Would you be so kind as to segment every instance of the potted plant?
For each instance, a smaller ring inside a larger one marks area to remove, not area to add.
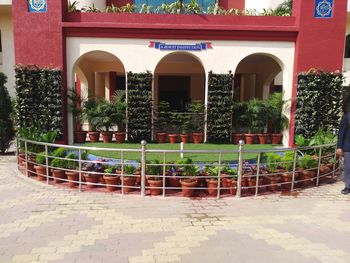
[[[76,187],[79,183],[79,173],[77,170],[77,169],[79,165],[78,156],[73,152],[66,154],[65,166],[66,170],[67,168],[66,175],[68,179],[68,184],[70,188],[72,188]]]
[[[182,190],[183,196],[187,197],[191,197],[193,196],[195,192],[195,188],[199,180],[195,177],[199,174],[199,170],[200,171],[198,166],[194,165],[191,159],[188,159],[184,161],[182,168],[183,169],[182,174],[185,178],[182,178],[180,181],[181,187],[182,185]]]
[[[83,113],[83,105],[86,100],[77,92],[76,88],[73,88],[68,90],[68,109],[72,114],[73,118],[74,134],[74,141],[78,143],[83,143],[86,141],[87,131],[83,131],[82,128],[82,124],[84,120],[85,115]]]
[[[65,173],[66,163],[67,162],[63,159],[66,155],[66,149],[61,147],[56,149],[55,149],[52,154],[53,159],[52,159],[51,163],[52,171],[54,179],[54,182],[58,184],[61,183],[66,182],[63,180],[68,178],[67,177]]]
[[[215,166],[207,166],[205,170],[206,170],[206,175],[210,176],[206,180],[207,184],[208,194],[209,196],[216,197],[218,192],[218,176],[218,166],[214,165]]]
[[[178,113],[178,118],[180,122],[181,130],[180,139],[181,137],[181,142],[186,143],[190,142],[189,141],[189,137],[190,137],[188,133],[190,129],[191,125],[191,114],[188,113],[188,112]]]
[[[46,154],[45,152],[41,152],[36,155],[36,165],[34,165],[34,169],[36,170],[37,178],[40,181],[45,181],[47,176],[46,167]]]
[[[88,162],[84,162],[82,165],[82,171],[84,171],[83,175],[85,180],[87,183],[87,187],[90,188],[95,188],[99,182],[100,181],[100,177],[103,175],[104,171],[103,166],[99,163]]]
[[[294,156],[294,152],[290,151],[287,151],[281,159],[281,164],[279,165],[283,168],[284,172],[281,173],[281,179],[282,185],[281,185],[283,189],[289,190],[291,189],[293,174],[293,168]],[[298,177],[298,172],[295,172],[295,179],[299,178]],[[295,157],[298,158],[298,155]]]
[[[237,178],[238,176],[237,169],[234,169],[227,166],[223,166],[221,170],[221,174],[223,185],[224,188],[228,188],[231,195],[236,195],[237,189]]]
[[[111,192],[117,190],[117,185],[121,184],[120,183],[120,167],[119,165],[117,166],[111,166],[105,169],[104,168],[104,173],[103,177],[106,183],[106,187],[107,191]]]
[[[237,144],[238,144],[240,140],[244,140],[244,134],[241,133],[241,129],[246,123],[246,117],[245,113],[247,109],[247,103],[238,101],[235,99],[236,100],[232,100],[232,104],[231,108],[232,112],[232,125],[233,129],[232,136],[232,143]]]
[[[124,166],[124,172],[126,174],[122,176],[121,181],[122,179],[122,184],[124,189],[124,193],[128,193],[135,190],[136,177],[135,172],[136,174],[136,169],[133,165],[129,164]]]
[[[192,135],[192,139],[195,144],[199,144],[203,142],[204,116],[204,104],[200,101],[194,101],[190,104],[189,109],[189,111],[192,115],[191,121]]]
[[[88,121],[89,125],[89,129],[88,133],[90,141],[90,142],[95,143],[99,141],[100,134],[97,130],[97,126],[98,124],[97,119],[98,121],[97,104],[98,104],[96,100],[97,99],[91,98],[93,99],[90,99],[84,103],[84,113]]]
[[[250,100],[247,105],[246,117],[248,126],[248,134],[245,134],[246,142],[248,144],[253,144],[255,139],[257,135],[258,132],[259,134],[259,141],[262,143],[266,144],[267,137],[266,133],[265,136],[262,132],[267,123],[267,107],[265,103],[261,100],[255,98],[251,100]]]
[[[166,143],[167,138],[167,134],[165,131],[168,129],[170,116],[170,105],[168,102],[164,101],[160,101],[157,109],[154,114],[155,118],[154,125],[154,127],[156,131],[156,139],[157,143]]]
[[[265,176],[266,182],[268,184],[267,189],[273,192],[278,190],[279,185],[277,184],[279,183],[281,179],[280,172],[279,168],[280,168],[282,160],[282,158],[279,154],[272,152],[266,154],[266,166],[269,174]]]
[[[178,130],[179,130],[180,123],[179,121],[180,113],[175,112],[171,112],[169,115],[170,119],[168,121],[171,123],[167,125],[170,126],[170,131],[168,135],[169,141],[169,143],[173,144],[178,142],[179,136]]]
[[[286,101],[283,100],[283,94],[281,93],[273,93],[268,97],[267,102],[268,107],[269,111],[268,112],[268,121],[272,131],[271,138],[271,143],[274,144],[280,144],[282,139],[282,136],[281,131],[286,128],[288,127],[288,118],[283,114],[284,106],[286,102]]]
[[[313,156],[307,154],[303,154],[305,155],[298,159],[298,166],[303,169],[300,172],[301,178],[304,186],[309,186],[312,182],[316,174],[316,170],[318,162],[317,161]]]
[[[114,122],[117,126],[118,130],[114,132],[116,143],[124,143],[126,135],[125,130],[126,110],[125,96],[125,92],[118,92],[120,93],[116,93],[112,98],[112,101],[115,107],[116,113],[115,111],[114,119],[115,117]]]
[[[159,195],[162,193],[163,179],[161,176],[162,174],[162,165],[159,160],[155,160],[147,163],[146,170],[146,174],[148,184],[150,188],[150,194],[153,195]]]

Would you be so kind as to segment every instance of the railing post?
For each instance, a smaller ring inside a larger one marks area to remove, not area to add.
[[[145,196],[145,178],[146,154],[146,146],[147,142],[144,140],[142,140],[141,143],[141,196]]]
[[[320,168],[322,156],[322,148],[321,146],[319,152],[318,167],[317,171],[316,186],[320,185],[319,184]]]
[[[337,153],[336,152],[337,148],[335,145],[334,158],[334,162],[333,166],[332,179],[333,180],[335,176],[335,169],[337,161]],[[340,168],[340,164],[339,162],[339,166]]]
[[[81,149],[79,149],[78,154],[78,161],[79,177],[79,184],[78,182],[79,186],[78,188],[79,190],[77,191],[81,192],[82,184],[82,176],[81,169],[82,171],[81,167],[82,169],[81,158]]]
[[[124,195],[124,151],[121,151],[121,194]]]
[[[218,178],[217,193],[217,199],[221,198],[220,197],[220,193],[221,177],[221,166],[222,152],[219,152],[218,168]]]
[[[46,183],[49,184],[49,166],[48,151],[48,147],[49,146],[45,145],[45,154],[46,162],[45,160],[46,164]]]
[[[19,149],[19,140],[17,136],[16,139],[16,148],[17,162],[17,168],[19,169],[20,164]]]
[[[25,155],[26,167],[25,165],[26,172],[26,176],[29,177],[28,166],[28,153],[27,144],[27,140],[25,140]]]
[[[297,148],[294,149],[293,164],[293,168],[292,179],[291,188],[291,192],[294,191],[295,177],[296,171],[297,155]]]
[[[236,196],[239,197],[241,197],[241,186],[242,182],[243,164],[243,155],[244,141],[242,140],[240,140],[239,143],[238,161],[238,172],[237,189]]]
[[[255,196],[258,196],[259,181],[260,171],[260,166],[261,152],[258,153],[257,166],[256,182]]]
[[[166,153],[164,150],[163,155],[163,174],[162,172],[163,176],[163,183],[162,185],[163,189],[162,196],[165,197],[165,192],[166,176],[165,178],[166,174]]]

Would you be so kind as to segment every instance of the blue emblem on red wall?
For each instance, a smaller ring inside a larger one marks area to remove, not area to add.
[[[47,12],[47,0],[28,0],[28,6],[29,12],[34,13],[38,13]]]
[[[160,42],[156,42],[150,41],[150,43],[148,47],[157,49],[162,50],[168,50],[175,51],[173,50],[190,51],[200,51],[210,49],[212,48],[212,43],[210,42],[205,42],[193,44],[168,44]]]
[[[333,0],[315,0],[315,15],[313,15],[317,18],[332,18],[333,16]]]

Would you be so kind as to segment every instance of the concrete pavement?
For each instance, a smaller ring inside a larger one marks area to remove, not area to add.
[[[193,200],[175,197],[156,197],[122,196],[108,193],[90,192],[79,193],[74,190],[58,188],[30,179],[18,174],[14,157],[0,157],[0,262],[82,262],[86,263],[109,262],[146,262],[228,262],[251,263],[255,262],[342,263],[350,262],[350,196],[341,196],[342,182],[304,190],[292,196],[282,196],[278,194],[260,197]]]

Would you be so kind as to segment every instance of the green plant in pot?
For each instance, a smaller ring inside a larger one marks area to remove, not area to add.
[[[155,160],[153,161],[149,161],[146,165],[146,173],[147,181],[149,185],[150,189],[150,194],[153,195],[159,195],[162,193],[163,179],[161,176],[163,171],[163,167],[160,161],[159,160]]]
[[[64,159],[62,159],[66,156],[67,152],[65,148],[60,147],[60,148],[55,149],[52,154],[52,158],[53,156],[51,163],[52,171],[55,183],[61,183],[65,182],[64,179],[67,179],[66,172],[65,174],[65,170],[67,167],[67,161]]]
[[[264,129],[267,124],[267,116],[268,110],[267,106],[264,101],[254,98],[247,103],[246,118],[248,126],[248,134],[245,135],[247,145],[248,144],[253,144],[257,133],[260,135],[261,134],[259,141],[261,141],[264,145],[266,142],[266,136],[262,134]],[[260,138],[265,138],[261,140]]]
[[[103,184],[104,183],[103,178],[104,170],[104,166],[100,163],[96,163],[91,161],[87,161],[82,163],[82,171],[84,171],[83,176],[86,182],[87,182],[87,186],[88,188],[92,188],[97,187],[97,185],[101,180]]]
[[[265,176],[268,185],[268,190],[275,191],[279,188],[278,182],[279,183],[281,179],[280,173],[280,169],[282,161],[282,156],[276,153],[272,152],[266,154],[266,166],[269,173],[269,175]]]
[[[79,173],[77,170],[79,166],[78,156],[73,152],[71,152],[66,155],[66,167],[67,171],[65,173],[69,182],[69,187],[73,188],[77,186],[79,183]]]
[[[83,107],[84,103],[87,100],[75,89],[77,88],[71,88],[73,89],[69,89],[67,97],[68,97],[68,109],[72,114],[73,118],[74,130],[74,141],[78,143],[84,143],[86,139],[87,131],[83,131],[82,129],[82,125],[85,119],[85,116],[83,111]]]
[[[284,172],[282,173],[281,174],[282,188],[288,190],[292,189],[291,188],[291,183],[293,176],[294,154],[295,155],[293,151],[288,151],[286,152],[285,152],[283,157],[281,158],[281,162],[280,166],[283,168]],[[293,179],[297,179],[299,174],[298,172],[295,172],[295,178]],[[296,159],[295,162],[299,161],[298,160],[298,155],[296,155]]]
[[[135,185],[136,181],[136,167],[130,164],[124,166],[124,175],[123,175],[121,180],[122,180],[123,189],[124,193],[128,193],[134,190]]]
[[[212,166],[210,166],[206,167],[205,171],[208,176],[211,176],[205,181],[207,181],[207,185],[208,191],[209,196],[213,196],[213,197],[217,196],[218,179],[219,167],[216,165]]]
[[[298,166],[302,169],[300,172],[304,186],[309,186],[312,182],[314,178],[316,175],[316,171],[318,163],[317,158],[316,158],[313,156],[306,154],[303,155],[303,156],[299,158],[298,162]]]
[[[196,101],[196,100],[189,104],[189,110],[188,110],[192,115],[191,121],[192,139],[195,144],[199,144],[203,142],[204,117],[204,113],[205,107],[202,101]]]
[[[98,103],[96,99],[95,98],[91,98],[85,102],[84,103],[84,114],[86,117],[88,121],[89,125],[89,129],[88,133],[90,141],[94,143],[99,141],[100,134],[97,130],[97,126],[99,125],[98,119],[99,121],[98,110]]]
[[[36,170],[37,178],[40,181],[45,181],[47,176],[46,161],[46,154],[45,152],[41,152],[36,155],[36,159],[35,161],[36,165],[34,165],[34,169]]]
[[[115,191],[119,188],[116,186],[120,184],[120,165],[113,165],[115,166],[111,166],[105,169],[104,168],[104,173],[103,177],[106,183],[106,190],[110,192]]]
[[[126,135],[125,131],[126,111],[125,92],[123,91],[117,91],[113,97],[112,98],[112,103],[113,103],[115,107],[114,122],[117,126],[118,130],[114,133],[116,141],[116,143],[124,143]]]
[[[231,111],[232,109],[232,124],[233,130],[232,137],[232,141],[234,144],[238,144],[240,140],[244,140],[244,134],[241,133],[241,129],[245,126],[247,122],[246,118],[247,104],[246,102],[241,102],[237,100],[232,100]]]
[[[271,141],[272,144],[280,144],[282,139],[282,135],[281,132],[288,127],[288,119],[283,113],[284,108],[286,103],[287,102],[283,100],[283,94],[281,93],[274,93],[269,96],[267,100],[268,110],[268,122],[271,129],[272,130]]]
[[[228,166],[223,166],[221,169],[222,184],[224,188],[228,188],[230,192],[231,195],[235,195],[237,191],[237,182],[238,174],[237,169],[232,168]]]
[[[169,102],[164,101],[160,101],[157,108],[154,113],[154,128],[156,132],[156,137],[157,143],[165,143],[167,138],[167,132],[169,127],[170,111],[170,106]]]
[[[182,189],[183,196],[185,196],[190,197],[194,195],[195,191],[195,187],[197,186],[198,181],[199,180],[195,177],[199,175],[200,171],[199,167],[196,165],[192,163],[194,162],[190,159],[186,159],[181,162],[179,162],[183,165],[179,167],[181,170],[181,174],[186,178],[181,179],[180,182]]]

